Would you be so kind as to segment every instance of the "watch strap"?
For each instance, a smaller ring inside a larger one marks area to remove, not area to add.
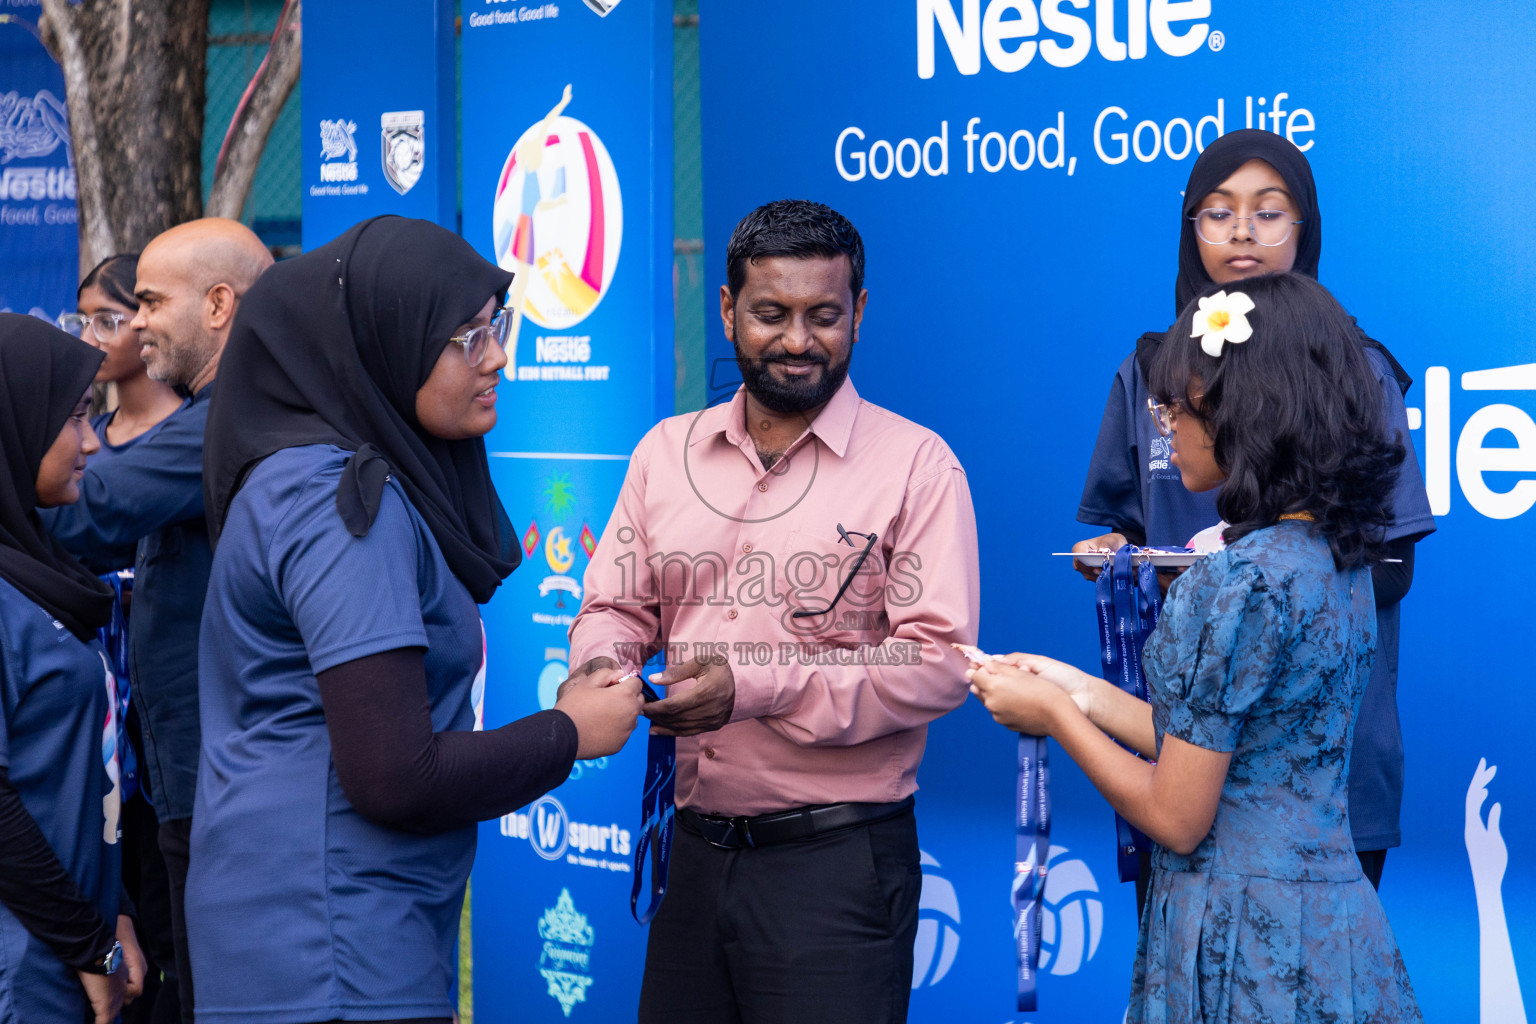
[[[121,964],[123,957],[123,952],[120,942],[114,939],[111,947],[107,953],[93,961],[82,969],[89,973],[104,975],[110,975],[116,972]]]

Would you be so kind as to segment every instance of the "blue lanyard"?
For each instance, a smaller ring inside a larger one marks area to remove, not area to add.
[[[123,601],[124,595],[132,591],[132,578],[124,579],[115,571],[102,577],[114,590],[111,622],[98,630],[99,639],[106,651],[115,677],[118,699],[117,720],[119,724],[117,745],[122,802],[126,802],[139,791],[136,756],[132,744],[128,742],[127,715],[131,697],[131,677],[129,671],[129,636]]]
[[[1156,624],[1161,602],[1155,570],[1149,561],[1134,558],[1140,549],[1127,545],[1119,549],[1100,575],[1096,587],[1096,601],[1099,621],[1103,678],[1143,701],[1149,698],[1142,670],[1142,652]],[[1118,873],[1122,882],[1135,880],[1139,873],[1138,850],[1150,848],[1150,840],[1116,813],[1116,824]]]
[[[645,786],[642,799],[642,829],[636,849],[631,897],[631,913],[641,925],[648,924],[657,912],[666,892],[670,856],[675,822],[675,803],[674,796],[676,759],[675,738],[651,735],[648,740]],[[650,868],[650,896],[646,907],[641,911],[639,903],[647,867]]]
[[[1012,890],[1018,983],[1018,1011],[1031,1013],[1037,1009],[1037,989],[1042,903],[1045,890],[1050,842],[1051,809],[1049,787],[1048,747],[1046,737],[1020,734],[1018,749],[1019,768],[1018,772],[1015,873]]]

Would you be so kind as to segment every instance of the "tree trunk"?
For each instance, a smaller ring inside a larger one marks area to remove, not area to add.
[[[83,272],[114,251],[139,251],[156,233],[202,214],[201,156],[209,0],[50,0],[41,2],[63,66],[76,160],[80,215],[80,265]]]
[[[109,254],[141,250],[151,238],[172,226],[203,215],[201,154],[204,128],[208,0],[42,0],[41,33],[64,70],[69,118],[76,165],[82,275]],[[288,0],[270,51],[242,99],[211,194],[211,212],[239,218],[271,127],[298,78],[300,53],[299,0]]]
[[[286,0],[279,17],[268,52],[254,76],[233,116],[220,152],[206,213],[210,216],[239,218],[242,213],[271,130],[299,78],[301,67],[301,0]]]

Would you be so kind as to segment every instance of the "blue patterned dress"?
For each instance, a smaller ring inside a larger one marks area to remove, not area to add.
[[[1144,658],[1159,747],[1166,735],[1233,756],[1211,831],[1190,856],[1157,846],[1151,893],[1143,916],[1128,1021],[1132,1024],[1421,1024],[1422,1018],[1383,908],[1355,858],[1347,814],[1348,775],[1354,716],[1370,674],[1376,629],[1370,570],[1336,571],[1326,542],[1305,522],[1287,521],[1244,537],[1230,548],[1204,558],[1174,584]]]

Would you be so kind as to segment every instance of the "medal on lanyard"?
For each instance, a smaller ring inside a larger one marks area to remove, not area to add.
[[[1156,623],[1160,608],[1160,598],[1155,569],[1148,560],[1135,558],[1141,549],[1128,545],[1120,548],[1106,564],[1096,584],[1096,597],[1101,643],[1102,677],[1143,702],[1149,698],[1142,670],[1142,653]],[[1118,874],[1122,882],[1134,881],[1139,873],[1138,851],[1150,847],[1148,838],[1117,813],[1116,822]]]
[[[1016,831],[1016,859],[1012,893],[1018,983],[1017,1007],[1022,1013],[1037,1010],[1037,990],[1042,904],[1045,892],[1050,841],[1050,806],[1047,738],[1020,734],[1018,744],[1019,758]]]
[[[675,789],[676,741],[672,736],[648,736],[646,774],[642,802],[642,825],[635,853],[631,900],[632,915],[640,925],[648,924],[656,914],[665,896],[675,821]],[[649,684],[642,682],[642,691],[647,702],[660,699]],[[643,910],[638,906],[647,875],[649,879],[649,899]]]

